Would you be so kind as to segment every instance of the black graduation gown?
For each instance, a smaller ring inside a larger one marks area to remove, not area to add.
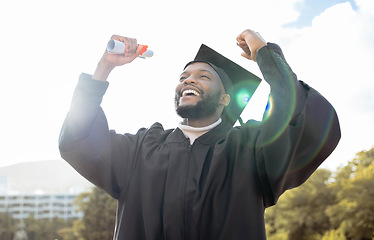
[[[73,166],[80,174],[118,200],[115,239],[168,239],[172,240],[185,239],[236,239],[266,239],[264,223],[264,209],[274,204],[284,191],[302,184],[334,149],[340,138],[340,129],[336,114],[332,106],[316,91],[305,84],[297,81],[295,76],[286,62],[279,48],[272,43],[258,51],[257,62],[264,77],[271,87],[271,98],[273,103],[263,122],[250,121],[240,127],[232,127],[224,122],[197,139],[192,146],[179,128],[168,130],[164,130],[161,124],[157,123],[146,129],[141,129],[135,134],[118,134],[114,131],[110,131],[103,111],[100,105],[108,84],[90,79],[90,75],[82,74],[75,91],[71,107],[61,131],[59,142],[61,156]]]

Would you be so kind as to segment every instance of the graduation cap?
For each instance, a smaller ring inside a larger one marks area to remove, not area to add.
[[[220,77],[226,93],[230,95],[231,100],[229,105],[225,107],[222,116],[222,120],[228,122],[233,126],[238,119],[242,123],[240,116],[242,112],[251,98],[261,81],[261,79],[247,70],[205,45],[202,44],[194,60],[188,63],[185,68],[189,65],[196,62],[203,62],[209,64],[217,73]]]

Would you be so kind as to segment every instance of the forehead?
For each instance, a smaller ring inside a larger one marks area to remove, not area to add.
[[[224,92],[225,90],[221,78],[214,68],[207,63],[201,62],[195,62],[190,64],[186,67],[181,75],[185,74],[189,74],[197,72],[198,73],[206,73],[204,74],[210,73],[213,77],[212,82],[215,82]]]
[[[186,73],[196,71],[205,71],[210,73],[216,77],[220,78],[219,77],[217,73],[209,64],[201,62],[197,62],[190,64],[184,69],[183,73]]]

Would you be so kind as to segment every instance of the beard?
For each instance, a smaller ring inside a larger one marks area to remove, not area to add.
[[[211,116],[215,113],[219,106],[219,103],[221,95],[220,93],[217,93],[213,95],[207,95],[203,94],[203,99],[198,102],[194,105],[180,106],[179,103],[179,98],[181,98],[177,96],[175,97],[176,111],[179,116],[183,118],[192,119],[200,119]]]

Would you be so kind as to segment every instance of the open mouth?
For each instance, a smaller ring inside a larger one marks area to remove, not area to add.
[[[181,95],[182,97],[189,96],[200,96],[200,92],[199,94],[196,90],[190,89],[186,89],[188,90],[183,91]]]

